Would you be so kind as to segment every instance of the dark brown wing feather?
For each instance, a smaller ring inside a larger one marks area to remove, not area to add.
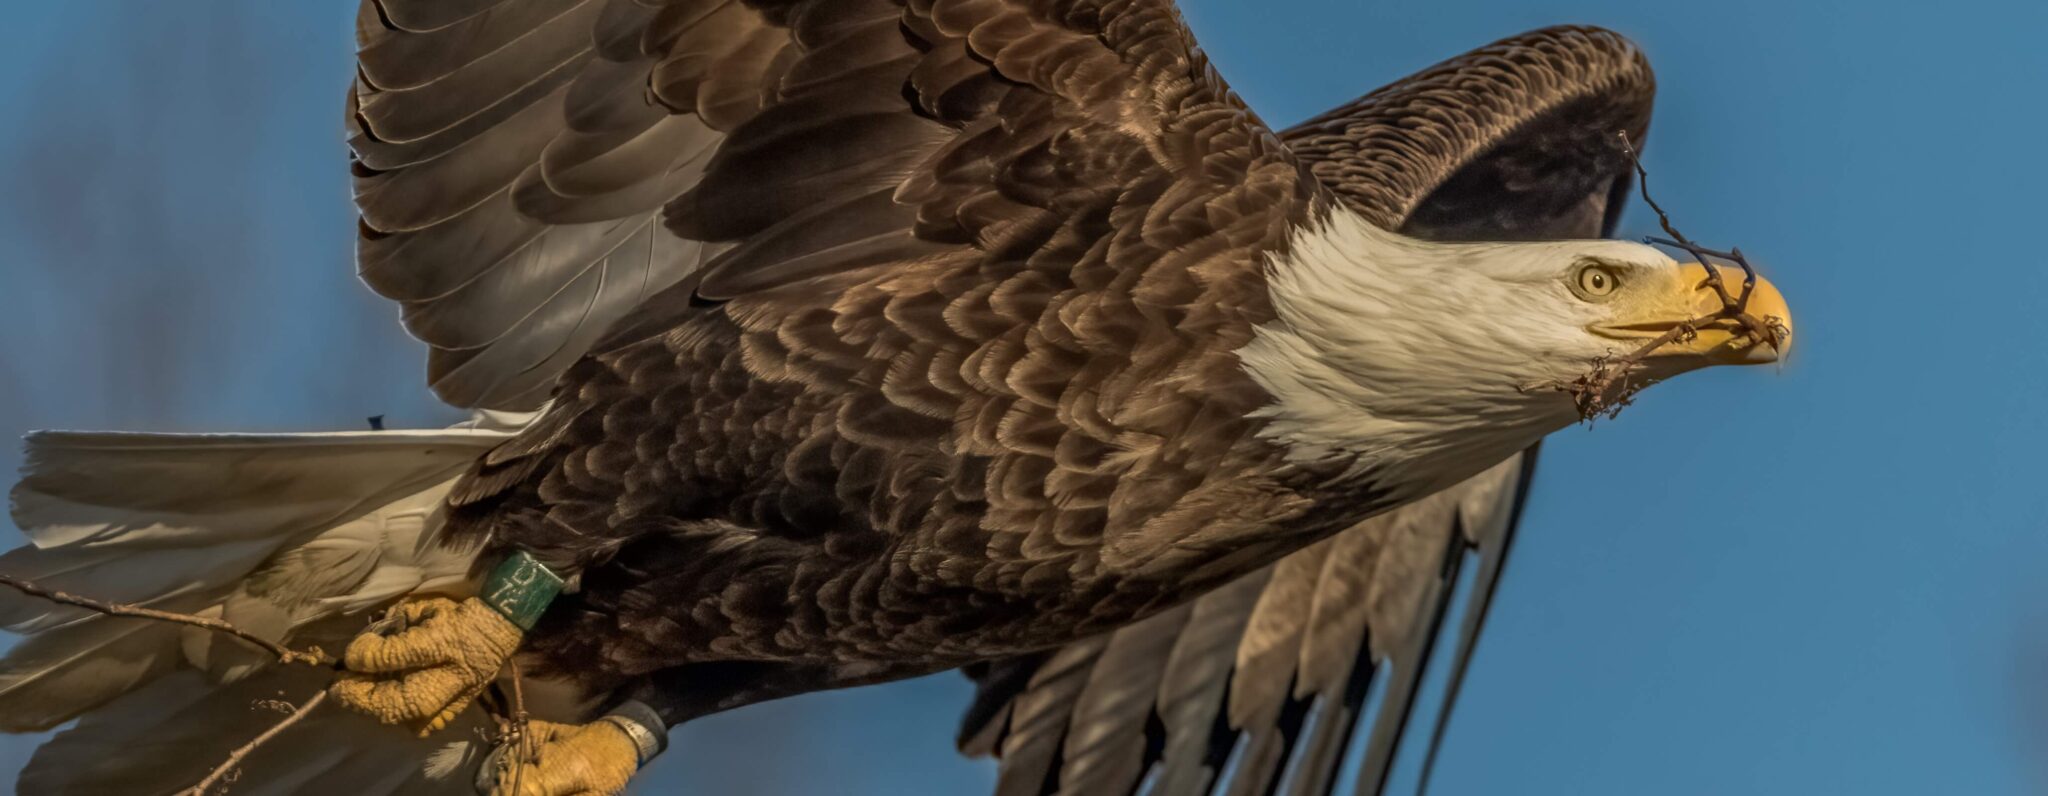
[[[1102,654],[1096,659],[1084,690],[1075,698],[1063,747],[1060,790],[1069,793],[1095,793],[1140,776],[1145,733],[1166,667],[1157,665],[1171,652],[1192,610],[1185,603],[1124,632],[1110,634]]]
[[[1111,733],[1077,705],[1067,713],[1065,756],[1092,760],[1115,754],[1117,778],[1095,777],[1087,795],[1129,793],[1148,780],[1149,794],[1328,793],[1347,759],[1360,768],[1359,793],[1379,792],[1401,740],[1430,730],[1408,727],[1409,710],[1453,609],[1463,613],[1446,667],[1453,673],[1447,708],[1470,656],[1508,550],[1515,509],[1527,484],[1528,465],[1509,463],[1448,493],[1377,518],[1193,602],[1188,618],[1163,620],[1178,635],[1171,656],[1139,671],[1090,674],[1091,681],[1121,677],[1139,686],[1159,683],[1152,714],[1163,729],[1145,745],[1133,745],[1129,717],[1116,716]],[[1627,181],[1627,159],[1613,140],[1617,132],[1642,141],[1655,83],[1639,51],[1618,35],[1594,29],[1556,27],[1505,40],[1439,65],[1296,127],[1283,135],[1309,168],[1350,206],[1376,221],[1422,237],[1471,240],[1591,237],[1611,231]],[[1038,735],[1054,724],[1026,677],[1034,658],[991,663],[977,672],[1004,672],[1004,678],[978,678],[979,694],[962,732],[986,749],[1003,740],[1004,694],[1034,697]],[[1002,759],[1005,783],[1037,783],[1048,794],[1069,780],[1064,757]],[[1150,647],[1162,631],[1147,621],[1110,635],[1139,634]],[[1460,570],[1470,570],[1472,586],[1461,596],[1453,587]],[[1368,706],[1369,688],[1382,694]]]
[[[1157,160],[1228,180],[1252,164],[1216,161],[1243,135],[1266,136],[1205,69],[1168,2],[915,2],[723,0],[364,0],[359,18],[360,72],[348,106],[361,226],[359,267],[366,284],[403,305],[406,328],[430,346],[429,382],[440,397],[465,408],[531,409],[547,397],[556,378],[648,298],[697,274],[685,291],[721,299],[816,276],[941,253],[946,247],[1022,234],[1047,219],[1016,212],[1069,187],[1074,176],[1045,173],[1046,162],[1005,162],[1051,130],[1147,128]],[[1288,192],[1292,166],[1283,164],[1261,191]],[[654,328],[673,310],[657,308],[627,325]],[[1258,161],[1283,150],[1278,146],[1249,152]]]
[[[1460,569],[1476,567],[1462,609],[1465,615],[1448,667],[1463,670],[1504,556],[1528,469],[1521,456],[1456,488],[1379,517],[1198,599],[1185,609],[1060,650],[1070,668],[1056,683],[1079,679],[1152,689],[1145,714],[1133,721],[1130,707],[1115,717],[1089,710],[1076,694],[1051,690],[1013,672],[1006,682],[979,680],[981,689],[1007,689],[1013,700],[1031,700],[1033,748],[1047,749],[1064,733],[1059,755],[1007,756],[1016,713],[985,712],[983,722],[1012,722],[1007,726],[970,723],[962,731],[1000,742],[1002,793],[1132,793],[1148,779],[1155,794],[1324,794],[1348,759],[1359,767],[1363,792],[1376,792],[1391,766],[1396,745],[1408,731],[1408,715],[1454,604]],[[1098,652],[1128,636],[1147,649],[1170,648],[1170,656],[1119,668]],[[1097,774],[1083,778],[1071,772],[1078,760]],[[1383,692],[1374,706],[1366,702],[1371,688]]]
[[[531,409],[547,398],[556,378],[645,297],[685,278],[725,247],[720,243],[679,238],[661,224],[661,207],[697,183],[725,131],[758,109],[772,53],[789,46],[787,31],[759,19],[737,2],[694,5],[718,7],[720,44],[695,51],[700,60],[683,66],[665,59],[684,24],[672,4],[659,8],[629,0],[364,0],[359,19],[359,77],[350,95],[349,129],[360,218],[359,271],[370,288],[401,303],[406,328],[430,347],[428,381],[439,396],[460,407]],[[657,68],[668,81],[649,91],[649,73]]]

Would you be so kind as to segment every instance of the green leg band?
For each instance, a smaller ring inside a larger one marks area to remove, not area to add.
[[[565,581],[525,551],[518,551],[509,556],[494,569],[485,581],[481,599],[523,630],[530,630],[551,602],[563,589]]]

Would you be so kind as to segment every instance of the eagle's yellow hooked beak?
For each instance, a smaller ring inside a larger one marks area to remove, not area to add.
[[[1762,339],[1733,318],[1714,318],[1723,308],[1723,302],[1707,277],[1709,267],[1715,268],[1729,295],[1740,297],[1745,273],[1739,268],[1686,263],[1680,266],[1676,286],[1618,308],[1619,319],[1592,327],[1594,332],[1607,337],[1644,344],[1689,321],[1695,333],[1664,344],[1645,358],[1645,363],[1657,363],[1679,370],[1722,364],[1763,364],[1778,361],[1789,349],[1792,337],[1791,312],[1782,294],[1769,281],[1759,277],[1746,303],[1746,313],[1777,333]]]

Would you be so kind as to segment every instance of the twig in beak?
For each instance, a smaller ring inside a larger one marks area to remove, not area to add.
[[[1737,324],[1751,339],[1780,351],[1790,332],[1782,318],[1768,317],[1760,319],[1748,312],[1748,303],[1758,281],[1757,271],[1737,247],[1724,252],[1703,247],[1680,233],[1660,204],[1649,194],[1647,172],[1624,131],[1617,136],[1636,173],[1640,192],[1646,204],[1655,212],[1667,237],[1647,237],[1644,242],[1684,249],[1701,262],[1707,284],[1713,288],[1722,305],[1719,311],[1683,322],[1623,356],[1596,358],[1588,372],[1570,381],[1549,381],[1527,386],[1524,390],[1550,388],[1570,395],[1583,420],[1590,422],[1600,417],[1613,417],[1631,403],[1633,395],[1648,385],[1630,380],[1630,375],[1648,357],[1664,345],[1693,339],[1701,328],[1725,320]],[[1743,269],[1744,280],[1739,294],[1731,294],[1714,263],[1716,259],[1733,263]]]
[[[1628,156],[1637,175],[1639,191],[1645,202],[1658,216],[1660,226],[1669,238],[1647,237],[1644,242],[1683,249],[1699,260],[1705,272],[1708,284],[1713,287],[1723,306],[1718,314],[1696,320],[1709,322],[1719,319],[1733,320],[1759,342],[1779,349],[1783,341],[1782,320],[1770,322],[1756,318],[1747,312],[1748,303],[1758,279],[1757,271],[1737,247],[1725,252],[1706,248],[1686,237],[1673,224],[1668,214],[1650,194],[1647,183],[1647,172],[1624,132],[1617,135],[1621,147]],[[1744,280],[1740,294],[1731,295],[1712,262],[1716,259],[1731,262],[1744,270]]]

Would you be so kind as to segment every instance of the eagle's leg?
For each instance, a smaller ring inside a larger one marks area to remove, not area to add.
[[[374,626],[351,641],[342,657],[346,670],[331,688],[332,696],[342,704],[389,724],[414,725],[422,735],[441,728],[493,681],[522,638],[524,631],[488,604],[472,597],[459,603],[442,597],[407,601],[394,608],[389,626]]]
[[[586,724],[577,725],[538,721],[529,722],[520,740],[495,751],[479,772],[478,792],[496,796],[611,796],[622,792],[630,779],[651,754],[643,741],[635,738],[625,726],[609,717]]]

